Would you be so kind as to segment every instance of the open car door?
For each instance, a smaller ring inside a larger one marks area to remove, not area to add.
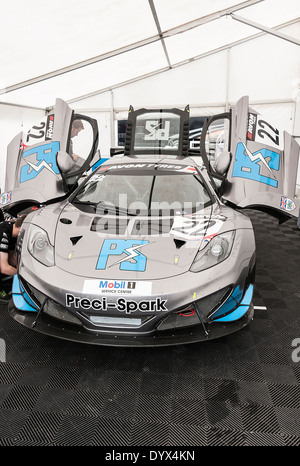
[[[32,127],[27,133],[21,132],[8,144],[6,166],[5,193],[0,196],[0,207],[13,215],[31,206],[45,204],[65,196],[75,186],[77,181],[84,172],[88,170],[94,158],[98,143],[98,128],[97,121],[86,116],[77,114],[61,99],[57,99],[54,110],[46,116],[39,124]]]
[[[222,184],[222,198],[237,207],[244,208],[248,207],[255,208],[268,212],[281,220],[292,216],[299,217],[299,201],[295,196],[297,172],[299,157],[299,145],[291,135],[284,131],[282,132],[249,107],[249,97],[242,97],[230,112],[212,117],[204,125],[201,138],[201,154],[209,167],[209,172],[216,185]],[[222,138],[213,140],[211,136],[218,120],[224,121]],[[213,156],[208,152],[214,141],[215,149]]]

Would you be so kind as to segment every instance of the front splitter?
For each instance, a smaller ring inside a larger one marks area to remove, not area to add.
[[[90,331],[83,327],[72,325],[49,317],[43,313],[37,318],[36,312],[23,312],[15,308],[12,299],[8,305],[9,312],[13,319],[22,325],[33,330],[48,336],[74,342],[94,345],[111,346],[134,347],[144,347],[167,346],[194,343],[203,341],[207,341],[225,336],[238,331],[245,327],[253,318],[254,312],[252,303],[247,313],[243,317],[236,321],[224,324],[215,322],[210,324],[205,324],[209,334],[206,335],[201,324],[188,327],[147,333],[134,334],[116,333],[101,330],[97,331]]]

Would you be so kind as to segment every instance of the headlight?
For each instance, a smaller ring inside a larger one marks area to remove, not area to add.
[[[189,271],[198,272],[209,268],[218,264],[226,259],[230,255],[234,241],[235,231],[231,231],[215,236],[203,250],[199,251]]]
[[[54,265],[54,247],[50,243],[47,232],[41,228],[34,225],[31,225],[29,229],[28,238],[28,250],[31,255],[37,260],[45,265],[49,267]]]

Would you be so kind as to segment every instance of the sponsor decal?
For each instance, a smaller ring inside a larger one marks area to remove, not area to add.
[[[20,143],[20,151],[24,151],[25,149],[29,147],[30,146],[26,145],[22,140]]]
[[[133,271],[144,272],[146,268],[147,259],[145,255],[140,252],[140,249],[147,245],[150,242],[146,240],[135,240],[113,239],[106,239],[103,243],[96,267],[97,270],[103,270],[118,265],[121,271]]]
[[[28,150],[24,151],[23,155],[23,159],[26,163],[26,165],[22,166],[20,174],[20,183],[22,183],[33,179],[37,177],[40,172],[45,169],[54,175],[59,174],[59,170],[56,163],[56,155],[59,150],[60,145],[58,141],[53,141],[53,142],[46,144],[41,145]],[[28,160],[29,156],[34,156],[34,154],[36,158],[35,162]]]
[[[290,199],[285,196],[282,196],[281,198],[280,207],[282,210],[289,211],[293,211],[296,207],[296,206],[293,200]]]
[[[196,168],[192,166],[186,166],[182,168],[179,168],[175,170],[174,171],[182,173],[189,173],[194,175],[198,174],[198,172]]]
[[[170,233],[175,235],[176,237],[180,237],[184,239],[196,239],[198,240],[203,239],[208,242],[215,236],[216,236],[224,223],[225,218],[221,219],[199,218],[195,217],[193,218],[175,217],[174,222],[172,229]]]
[[[273,147],[283,149],[283,136],[282,131],[280,131],[274,126],[262,119],[258,119],[257,124],[257,133],[255,137],[256,141]]]
[[[53,135],[54,121],[54,115],[49,115],[47,118],[46,128],[45,139],[46,140],[52,140]]]
[[[45,136],[46,118],[45,118],[38,124],[40,125],[35,125],[29,130],[27,134],[26,141],[30,145],[34,144],[38,142],[37,139],[41,140],[45,140]],[[33,141],[31,140],[32,138],[33,140]]]
[[[257,117],[256,115],[252,113],[248,113],[248,117],[247,136],[247,140],[254,141],[255,139],[256,129]]]
[[[145,129],[147,132],[147,134],[145,134],[144,140],[149,140],[168,141],[169,137],[170,129],[170,122],[169,120],[165,120],[164,122],[160,120],[146,120],[145,125]]]
[[[55,114],[50,114],[43,118],[41,122],[28,130],[26,137],[26,147],[28,147],[39,142],[40,143],[47,141],[51,141],[53,138],[53,134],[55,118]]]
[[[146,169],[155,169],[159,168],[161,169],[172,170],[176,172],[179,172],[196,174],[198,173],[196,168],[192,166],[181,165],[177,164],[149,163],[127,163],[125,164],[120,164],[108,166],[102,166],[96,171],[101,173],[101,172],[106,170],[123,169],[133,169],[137,168]]]
[[[252,153],[250,151],[243,142],[239,142],[236,149],[235,158],[233,169],[232,177],[235,177],[247,179],[255,181],[277,188],[279,184],[274,171],[279,171],[280,159],[280,154],[264,148]],[[261,175],[262,167],[264,167],[267,173],[268,173],[272,176]]]
[[[110,303],[106,297],[99,298],[95,298],[91,299],[86,297],[77,297],[72,294],[68,293],[66,295],[66,307],[78,309],[82,310],[105,311],[113,310],[121,312],[125,312],[125,314],[131,314],[135,312],[163,312],[168,310],[166,306],[167,300],[159,298],[151,299],[145,299],[140,301],[132,300],[128,300],[124,298],[118,298],[116,302]]]
[[[274,147],[278,148],[282,148],[282,144],[283,138],[282,132],[277,129],[277,128],[266,121],[256,114],[249,112],[248,115],[247,133],[246,136],[247,140],[254,141]]]
[[[151,295],[152,289],[152,282],[136,281],[112,280],[96,280],[85,280],[83,292],[89,294],[109,294],[114,295],[118,294],[135,295]]]
[[[2,193],[4,194],[0,195],[0,203],[1,205],[5,205],[11,202],[12,194],[12,192],[8,192],[6,193]]]

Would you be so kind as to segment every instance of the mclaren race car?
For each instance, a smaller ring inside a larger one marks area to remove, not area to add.
[[[213,129],[216,117],[209,119],[202,129],[200,151],[189,149],[189,110],[129,110],[125,148],[121,154],[113,150],[109,160],[95,159],[97,132],[95,121],[73,113],[63,101],[57,101],[53,114],[48,115],[40,139],[30,146],[30,134],[17,136],[8,149],[8,160],[16,160],[17,176],[12,177],[13,168],[7,165],[7,192],[2,197],[3,211],[16,215],[22,210],[28,212],[18,239],[17,248],[19,259],[18,273],[14,278],[9,312],[20,324],[51,336],[90,344],[132,346],[147,346],[189,343],[223,336],[242,328],[253,319],[253,294],[255,275],[255,239],[250,219],[239,210],[243,207],[258,207],[281,217],[298,216],[299,206],[294,195],[299,147],[290,135],[278,131],[248,107],[248,99],[243,97],[230,112],[217,116],[223,121],[224,135]],[[81,161],[71,140],[74,122],[79,120],[90,127],[91,147]],[[45,137],[52,122],[51,136]],[[213,145],[215,149],[213,157],[209,151]]]

